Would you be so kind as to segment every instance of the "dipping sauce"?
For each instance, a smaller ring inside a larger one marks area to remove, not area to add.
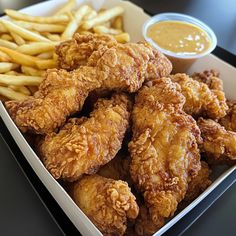
[[[211,44],[211,40],[207,33],[198,27],[192,24],[180,21],[161,21],[154,24],[150,25],[147,31],[147,36],[151,38],[158,46],[164,49],[175,53],[179,55],[193,55],[200,54],[208,50]]]

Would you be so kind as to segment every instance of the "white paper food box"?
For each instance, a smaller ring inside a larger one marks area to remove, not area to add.
[[[46,169],[35,153],[29,145],[8,114],[2,103],[0,101],[0,114],[3,120],[20,149],[29,163],[43,183],[82,235],[90,236],[91,235],[95,236],[98,235],[102,235],[98,229],[94,225],[73,201],[63,188],[59,184],[50,174]],[[124,23],[125,29],[131,36],[131,40],[135,42],[143,40],[142,33],[142,27],[144,22],[150,17],[139,7],[127,1],[113,0],[93,0],[87,1],[77,0],[77,4],[78,6],[83,3],[87,3],[93,6],[97,10],[102,7],[108,8],[119,5],[125,9],[124,18]],[[232,98],[236,99],[236,69],[213,55],[209,55],[202,59],[201,59],[194,63],[187,73],[191,74],[194,72],[200,72],[209,69],[216,69],[220,72],[220,76],[224,83],[224,88],[227,98]],[[218,168],[214,170],[215,179],[211,186],[210,186],[196,199],[187,207],[177,215],[175,216],[158,231],[153,235],[158,236],[162,234],[166,231],[189,212],[211,192],[229,175],[236,169],[236,166],[230,167]],[[52,13],[66,2],[65,0],[54,0],[41,3],[22,9],[23,12],[33,15],[38,15],[45,16]]]

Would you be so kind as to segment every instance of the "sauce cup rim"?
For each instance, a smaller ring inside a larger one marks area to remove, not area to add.
[[[217,44],[217,39],[215,34],[213,30],[207,25],[203,22],[196,18],[185,14],[176,13],[172,12],[166,12],[168,13],[164,13],[158,14],[152,17],[145,22],[143,26],[142,31],[144,37],[146,41],[152,45],[154,47],[163,53],[168,56],[185,59],[196,59],[202,57],[211,53],[215,48]],[[161,47],[153,40],[149,37],[147,35],[147,30],[151,25],[162,21],[180,21],[192,24],[198,27],[204,31],[208,36],[211,40],[211,44],[207,50],[201,53],[192,55],[183,55],[185,54],[180,55],[176,53],[172,52]]]

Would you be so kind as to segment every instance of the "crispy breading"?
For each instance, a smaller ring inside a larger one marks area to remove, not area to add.
[[[201,142],[200,131],[194,119],[182,110],[185,102],[185,98],[180,92],[181,88],[177,83],[173,83],[169,78],[162,78],[151,82],[150,86],[143,86],[136,97],[132,115],[133,125],[133,138],[129,145],[129,149],[131,154],[131,161],[130,170],[131,176],[138,189],[142,192],[152,220],[155,225],[161,226],[160,222],[164,222],[165,219],[173,215],[179,202],[184,198],[188,187],[188,183],[195,177],[200,169],[200,155],[197,144]]]
[[[226,116],[222,117],[219,121],[220,124],[225,127],[226,131],[227,130],[236,132],[236,101],[234,100],[227,100],[227,104],[229,108],[229,110],[227,112]]]
[[[56,179],[61,178],[70,181],[74,181],[80,178],[84,174],[93,174],[98,170],[100,166],[104,165],[114,158],[120,148],[126,131],[128,127],[129,113],[128,111],[129,101],[126,95],[115,95],[109,100],[103,99],[99,100],[95,105],[94,111],[90,114],[90,118],[81,119],[75,118],[70,119],[63,128],[60,129],[59,133],[52,133],[46,136],[39,147],[39,152],[45,166],[53,176]]]
[[[91,34],[85,35],[75,34],[73,38],[73,39],[63,42],[58,46],[56,48],[56,52],[58,56],[58,64],[59,68],[65,69],[68,70],[72,70],[76,69],[80,66],[82,65],[86,65],[88,59],[94,51],[97,51],[99,47],[106,45],[110,47],[117,44],[116,40],[111,36],[107,35],[103,35]]]
[[[74,183],[72,188],[71,195],[75,202],[105,236],[117,235],[124,235],[127,225],[127,219],[134,219],[138,216],[139,208],[135,200],[135,196],[131,192],[131,191],[126,182],[118,180],[118,181],[99,176],[100,175],[84,176],[82,180]]]
[[[100,86],[100,78],[97,73],[96,69],[88,67],[82,67],[77,70],[70,73],[64,70],[58,70],[54,69],[48,70],[45,77],[38,90],[33,97],[23,101],[7,101],[5,104],[6,108],[16,124],[22,132],[30,132],[40,134],[46,134],[54,131],[63,124],[68,116],[82,109],[85,100],[89,92]]]
[[[183,209],[186,207],[196,198],[203,192],[204,192],[206,188],[212,184],[212,182],[210,178],[211,170],[208,165],[205,161],[201,161],[201,168],[196,177],[195,177],[189,182],[188,189],[185,196],[183,200],[179,205],[178,209]]]
[[[223,91],[217,90],[210,90],[208,86],[201,82],[194,80],[187,75],[179,73],[171,76],[171,80],[178,83],[181,87],[181,91],[186,99],[186,103],[184,104],[184,108],[185,112],[189,114],[197,117],[202,116],[206,116],[213,119],[218,119],[225,116],[228,108],[225,96]]]
[[[198,121],[198,125],[201,131],[201,135],[203,139],[203,142],[201,146],[201,150],[205,155],[207,159],[208,162],[212,164],[225,164],[223,163],[235,164],[236,162],[236,133],[231,131],[228,131],[222,126],[218,123],[210,119],[206,119],[200,118]]]
[[[206,70],[205,72],[199,73],[195,72],[191,77],[195,80],[202,82],[208,85],[208,87],[212,90],[218,90],[223,91],[223,82],[219,77],[219,73],[217,71],[213,70]]]
[[[154,78],[158,78],[169,75],[172,69],[172,66],[169,60],[161,53],[156,50],[146,43],[126,43],[128,44],[115,43],[109,36],[87,35],[75,35],[74,39],[63,43],[56,49],[59,56],[59,65],[69,70],[74,69],[87,62],[89,66],[96,66],[105,71],[109,75],[108,79],[103,82],[101,89],[106,90],[119,90],[131,92],[135,92],[141,87],[144,80],[149,80]]]

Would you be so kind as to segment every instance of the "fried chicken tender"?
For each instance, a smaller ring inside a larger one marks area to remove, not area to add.
[[[227,100],[227,104],[229,108],[229,110],[227,112],[226,116],[225,116],[219,120],[219,123],[223,126],[224,126],[226,130],[232,131],[236,132],[236,101],[234,100]]]
[[[156,232],[163,226],[165,222],[163,217],[161,217],[157,220],[154,223],[151,217],[147,207],[144,204],[140,206],[139,210],[139,214],[135,221],[135,231],[137,235],[144,236],[148,236],[152,235]]]
[[[218,119],[225,116],[228,108],[225,97],[224,92],[217,90],[210,90],[206,84],[197,81],[191,78],[188,75],[179,73],[171,76],[171,80],[178,83],[181,87],[181,91],[183,95],[184,95],[186,99],[186,103],[184,105],[184,111],[189,114],[197,117],[202,116],[206,116],[213,119]]]
[[[40,84],[39,89],[33,96],[26,100],[22,101],[7,101],[5,104],[6,108],[16,124],[22,132],[30,132],[40,134],[46,134],[56,130],[59,127],[64,124],[68,116],[82,109],[85,100],[89,92],[100,86],[100,80],[102,79],[94,68],[86,67],[80,68],[70,73],[64,70],[51,69],[47,71],[46,75],[42,83]]]
[[[117,44],[116,40],[111,36],[107,35],[101,35],[93,34],[85,35],[75,34],[73,38],[73,39],[63,42],[58,46],[56,48],[56,52],[58,56],[58,64],[59,68],[65,69],[68,70],[72,70],[76,69],[82,65],[86,65],[88,59],[94,51],[97,51],[99,47],[107,45],[107,47],[111,47]]]
[[[38,91],[33,97],[21,102],[7,102],[6,106],[18,127],[24,132],[29,131],[40,134],[46,134],[53,131],[62,125],[68,116],[80,110],[89,92],[102,85],[103,89],[135,92],[141,87],[147,73],[148,63],[153,60],[154,55],[151,46],[144,44],[137,44],[133,43],[124,45],[120,44],[111,48],[103,47],[103,49],[94,52],[89,59],[88,66],[83,66],[73,71],[69,72],[62,70],[51,70],[47,73],[46,77],[40,86]],[[162,68],[163,64],[160,64],[160,75],[167,72],[167,68],[171,69],[171,63],[166,59],[166,68]]]
[[[128,127],[129,113],[128,108],[130,104],[127,95],[114,95],[110,100],[102,99],[96,103],[94,111],[90,114],[90,118],[84,118],[80,119],[76,118],[69,119],[69,120],[64,127],[60,129],[59,133],[52,133],[46,136],[39,146],[39,153],[45,166],[56,180],[57,179],[61,178],[68,181],[74,181],[80,178],[84,174],[93,174],[98,170],[100,166],[104,165],[114,158],[120,148],[126,131]]]
[[[182,201],[188,188],[188,184],[197,174],[200,169],[200,155],[197,144],[201,142],[200,131],[194,119],[182,110],[185,102],[185,97],[180,93],[181,88],[177,83],[173,83],[169,78],[163,78],[152,81],[150,86],[143,86],[136,97],[132,115],[133,125],[133,138],[129,145],[131,156],[130,174],[137,187],[142,193],[152,221],[156,226],[161,227],[164,223],[165,219],[173,215],[179,202]]]
[[[201,168],[196,177],[195,177],[189,182],[188,189],[184,198],[184,199],[180,204],[179,209],[183,209],[186,207],[196,198],[203,192],[204,192],[206,188],[212,184],[212,182],[210,178],[211,171],[207,163],[203,161],[201,161]]]
[[[109,36],[83,35],[75,35],[74,39],[69,41],[65,42],[56,49],[59,56],[59,65],[67,69],[69,68],[74,69],[86,62],[88,66],[98,67],[99,69],[104,71],[108,75],[108,79],[104,80],[101,87],[102,90],[114,90],[132,92],[136,92],[142,85],[144,81],[169,75],[172,69],[172,66],[169,60],[161,53],[156,50],[146,43],[126,43],[128,44],[115,43]],[[77,59],[83,57],[82,61]]]
[[[127,219],[134,219],[138,216],[139,208],[135,200],[136,200],[135,196],[131,192],[130,188],[129,188],[127,183],[119,180],[117,181],[97,175],[83,177],[81,181],[73,182],[73,189],[71,195],[75,202],[105,236],[114,235],[124,235],[127,225]]]
[[[207,70],[201,73],[193,73],[192,78],[197,81],[202,82],[208,85],[208,87],[212,90],[218,90],[223,91],[223,81],[219,78],[219,74],[218,72],[214,70],[210,70],[210,71]]]
[[[234,132],[228,131],[222,126],[218,123],[210,119],[206,119],[200,118],[198,121],[198,125],[201,131],[201,135],[203,139],[203,142],[201,146],[201,151],[206,155],[207,161],[211,164],[235,164],[236,162],[236,133]]]
[[[99,175],[104,177],[109,178],[116,180],[121,180],[126,181],[129,185],[130,186],[132,185],[132,181],[130,177],[129,171],[130,161],[131,161],[130,158],[123,154],[118,153],[114,159],[113,159],[105,165],[101,167],[97,173]]]

